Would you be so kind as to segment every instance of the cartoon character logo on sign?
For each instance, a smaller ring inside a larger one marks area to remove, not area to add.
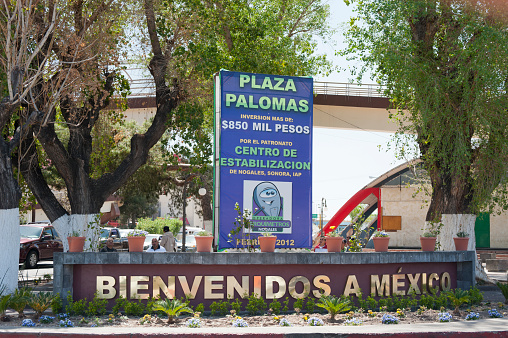
[[[268,216],[275,217],[282,216],[283,208],[283,198],[280,193],[277,187],[271,182],[263,182],[258,184],[253,191],[253,204],[255,212],[254,211],[253,216]]]

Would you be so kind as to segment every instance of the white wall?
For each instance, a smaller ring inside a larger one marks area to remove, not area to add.
[[[390,232],[390,246],[399,247],[420,247],[419,237],[423,233],[422,229],[425,223],[428,205],[423,202],[427,197],[422,193],[417,194],[413,199],[412,195],[416,192],[416,188],[401,187],[393,186],[386,186],[381,188],[382,211],[384,216],[401,216],[401,230],[394,232]],[[508,213],[503,213],[502,215],[490,215],[490,248],[508,248]]]
[[[420,243],[419,238],[424,224],[428,206],[422,208],[424,195],[421,193],[414,198],[412,196],[416,189],[404,187],[389,186],[381,188],[381,203],[383,216],[401,216],[401,230],[394,232],[390,232],[390,246],[401,247],[420,247]]]

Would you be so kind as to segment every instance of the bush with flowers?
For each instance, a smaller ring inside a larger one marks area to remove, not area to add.
[[[344,324],[344,325],[349,326],[359,326],[363,324],[363,322],[355,317],[346,320]]]
[[[399,323],[399,319],[396,317],[392,315],[388,314],[384,314],[381,321],[383,325],[384,324],[397,324]]]
[[[131,231],[127,234],[127,237],[146,237],[147,234],[148,236],[148,232],[143,230],[135,229]]]
[[[36,325],[37,324],[30,319],[23,319],[22,324],[20,325],[27,327],[35,327]]]
[[[503,315],[496,310],[498,309],[490,309],[492,310],[488,310],[488,314],[490,318],[503,318]]]
[[[232,324],[233,327],[247,327],[249,326],[247,322],[241,317],[240,316],[236,316],[233,321]]]
[[[438,321],[441,322],[450,322],[452,318],[452,315],[448,312],[442,312],[438,313]]]
[[[310,326],[323,326],[324,324],[324,323],[320,318],[314,317],[310,317],[309,319],[308,317],[307,324]]]
[[[465,320],[468,321],[474,320],[478,320],[480,317],[479,313],[471,312],[466,316]]]

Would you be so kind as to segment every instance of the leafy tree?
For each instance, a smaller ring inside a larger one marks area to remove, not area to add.
[[[19,145],[28,133],[32,124],[47,117],[47,112],[32,104],[42,92],[48,104],[53,104],[61,93],[57,92],[51,95],[47,93],[48,87],[41,83],[42,79],[52,72],[52,55],[49,51],[55,40],[56,30],[61,22],[61,17],[57,15],[55,1],[20,1],[4,1],[0,7],[0,172],[0,225],[4,231],[0,241],[0,245],[6,254],[0,263],[0,269],[3,273],[1,282],[10,293],[17,287],[18,256],[20,251],[16,248],[19,237],[19,204],[26,191],[26,186],[19,176],[18,160],[26,155],[24,148]],[[67,85],[68,73],[63,72],[59,74],[59,85]],[[79,48],[74,41],[70,46]],[[35,109],[28,109],[31,105]]]
[[[324,36],[328,7],[319,1],[298,0],[286,1],[220,1],[214,2],[145,0],[139,9],[138,3],[120,2],[70,1],[62,12],[63,20],[58,41],[51,50],[54,60],[55,75],[62,70],[72,70],[74,85],[62,88],[58,105],[48,105],[43,94],[37,98],[36,105],[47,108],[48,116],[32,127],[32,131],[64,183],[69,203],[68,209],[56,199],[42,173],[36,142],[30,137],[23,144],[29,155],[22,158],[21,170],[25,179],[47,215],[64,239],[73,229],[85,233],[92,246],[96,245],[97,226],[89,227],[106,198],[120,189],[149,160],[151,152],[162,137],[167,138],[160,149],[165,157],[167,168],[176,165],[179,159],[194,168],[204,168],[210,157],[212,74],[222,67],[248,71],[282,72],[291,75],[309,75],[329,66],[324,58],[313,56],[315,45],[311,33],[320,32]],[[148,128],[125,137],[127,148],[108,157],[112,144],[116,145],[120,136],[116,132],[113,139],[106,137],[93,141],[94,132],[114,95],[126,98],[129,84],[120,75],[119,60],[128,45],[131,31],[142,33],[142,40],[135,51],[148,55],[148,69],[155,85],[156,113]],[[83,48],[76,51],[66,47],[71,40],[79,40]],[[137,178],[145,182],[154,178],[149,165],[145,174]],[[151,184],[147,197],[161,187]],[[174,181],[182,185],[181,176]],[[144,26],[135,26],[137,21]]]
[[[355,4],[356,17],[352,19],[346,35],[349,46],[343,53],[363,62],[364,68],[355,70],[360,78],[368,68],[372,71],[374,79],[386,86],[385,94],[391,97],[392,109],[390,117],[399,124],[396,142],[402,155],[410,153],[421,158],[430,178],[432,197],[426,218],[428,222],[439,221],[444,214],[452,214],[444,218],[441,243],[444,250],[453,249],[452,236],[461,229],[471,235],[469,250],[475,246],[474,231],[475,214],[481,210],[504,210],[508,208],[507,191],[508,121],[507,117],[508,101],[508,36],[506,11],[499,11],[499,3],[487,0],[471,1],[452,0],[448,1],[428,0],[409,1],[395,0],[369,0],[364,1],[346,1]],[[408,139],[416,142],[413,148]]]

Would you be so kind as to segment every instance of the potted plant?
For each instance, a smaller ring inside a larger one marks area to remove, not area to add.
[[[260,247],[261,252],[274,252],[275,248],[276,242],[277,237],[268,232],[264,232],[263,234],[262,232],[262,236],[259,236],[258,239]]]
[[[144,243],[146,236],[148,233],[147,231],[136,229],[134,229],[134,230],[128,233],[127,236],[128,240],[129,252],[142,252],[143,250]]]
[[[69,252],[83,252],[84,245],[86,238],[86,237],[81,235],[78,231],[73,231],[70,236],[67,237],[67,239],[69,247]]]
[[[460,230],[462,231],[457,232],[456,237],[453,238],[455,244],[456,250],[457,251],[467,251],[468,244],[469,240],[469,235],[467,232]]]
[[[390,238],[388,234],[384,231],[379,231],[375,231],[374,234],[373,233],[372,238],[374,244],[375,252],[387,252]]]
[[[338,232],[333,232],[327,234],[326,239],[326,244],[328,252],[340,252],[342,251],[343,243],[343,237],[339,236]]]
[[[211,252],[213,240],[213,236],[207,231],[203,230],[194,234],[196,242],[196,251],[199,252]]]

